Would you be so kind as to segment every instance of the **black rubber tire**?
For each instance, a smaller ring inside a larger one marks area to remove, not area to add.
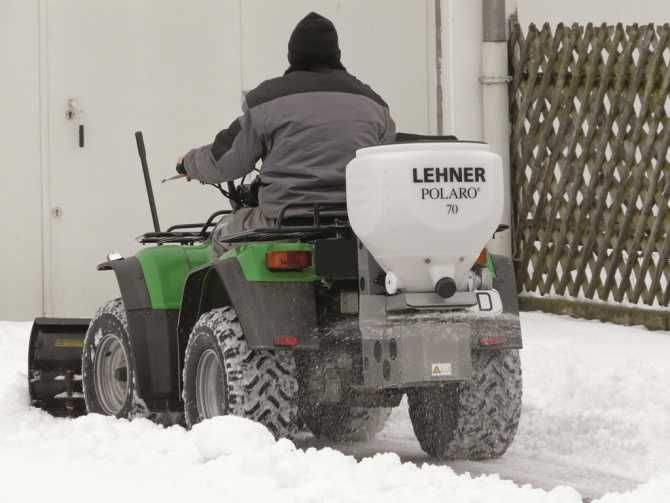
[[[473,352],[473,378],[466,383],[416,389],[408,392],[409,412],[415,434],[423,450],[433,457],[445,459],[463,459],[478,460],[501,457],[514,439],[520,418],[522,397],[522,380],[520,359],[518,350],[490,350]]]
[[[300,410],[300,417],[315,437],[338,442],[351,442],[372,440],[383,428],[393,408],[376,408],[356,407],[339,404],[302,404]]]
[[[119,336],[126,354],[130,360],[127,370],[127,378],[129,382],[129,391],[122,409],[114,416],[120,418],[133,419],[138,417],[145,418],[162,425],[167,426],[184,423],[183,411],[150,411],[138,393],[135,377],[135,359],[130,341],[126,311],[122,299],[118,298],[108,302],[99,308],[89,326],[84,342],[82,357],[82,387],[87,410],[90,413],[106,414],[97,395],[94,379],[95,354],[102,341],[102,337],[96,336],[107,331],[112,331]]]
[[[89,326],[84,341],[82,356],[82,386],[87,412],[108,415],[101,404],[96,391],[95,380],[95,355],[106,334],[113,333],[117,335],[129,360],[127,371],[128,390],[123,407],[115,416],[121,418],[131,419],[138,416],[147,417],[147,409],[143,402],[136,393],[135,372],[135,362],[133,352],[129,340],[128,323],[125,309],[122,299],[118,298],[108,302],[99,308]]]
[[[189,428],[203,420],[198,411],[196,399],[196,372],[201,355],[208,349],[214,349],[224,370],[223,394],[220,398],[224,413],[247,418],[265,425],[278,438],[283,437],[292,438],[297,432],[297,404],[298,388],[294,356],[289,350],[249,350],[240,323],[232,306],[212,310],[202,315],[192,330],[186,350],[183,374],[183,392],[186,423]]]

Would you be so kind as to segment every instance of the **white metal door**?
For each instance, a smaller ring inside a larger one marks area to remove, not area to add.
[[[62,0],[55,2],[43,0],[42,8],[48,51],[47,62],[49,156],[47,185],[49,221],[46,239],[46,311],[50,314],[91,316],[101,303],[118,294],[114,274],[95,272],[95,267],[111,250],[130,256],[138,247],[133,238],[152,228],[133,132],[143,129],[162,227],[179,222],[197,222],[228,204],[212,188],[182,181],[160,185],[158,179],[174,174],[175,158],[191,147],[211,142],[216,132],[229,124],[240,111],[239,4],[235,1],[207,0],[116,0],[112,1]],[[83,111],[84,147],[78,145],[77,117],[66,119],[67,103],[73,98]]]
[[[287,68],[287,46],[290,34],[297,22],[312,10],[332,20],[338,32],[343,64],[349,72],[368,84],[386,100],[399,129],[406,132],[435,133],[436,116],[435,95],[436,86],[435,71],[435,33],[434,0],[405,1],[400,0],[283,0],[277,3],[263,0],[243,0],[242,5],[242,73],[244,89],[251,89],[262,81],[282,74]]]
[[[0,254],[0,320],[28,320],[42,314],[42,243],[41,234],[42,221],[41,200],[39,96],[38,4],[23,0],[5,0],[0,2],[0,65],[3,77],[0,86],[0,144],[2,178],[0,182],[0,229],[2,242]]]

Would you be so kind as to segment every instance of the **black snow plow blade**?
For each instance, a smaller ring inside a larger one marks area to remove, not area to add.
[[[82,319],[37,318],[34,322],[30,337],[28,361],[29,371],[28,375],[31,404],[36,407],[44,409],[54,416],[65,417],[75,417],[87,413],[82,392],[81,369],[81,358],[84,339],[90,320]]]

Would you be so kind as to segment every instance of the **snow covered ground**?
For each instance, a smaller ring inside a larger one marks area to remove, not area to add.
[[[221,499],[227,501],[320,502],[380,501],[519,502],[574,502],[612,490],[625,491],[602,496],[601,503],[670,502],[670,334],[535,313],[522,314],[525,344],[522,354],[524,377],[524,407],[520,429],[513,447],[502,459],[483,463],[435,463],[423,455],[414,439],[405,404],[394,411],[386,428],[374,442],[326,448],[309,439],[276,442],[262,426],[234,417],[216,418],[187,431],[179,427],[163,428],[144,420],[130,422],[99,416],[87,416],[74,420],[56,419],[28,406],[26,375],[27,344],[30,324],[0,323],[0,501],[69,501],[85,495],[99,501],[172,501]]]

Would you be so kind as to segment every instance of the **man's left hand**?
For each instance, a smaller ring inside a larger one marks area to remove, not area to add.
[[[183,157],[179,157],[176,165],[176,169],[177,173],[184,175],[187,175],[183,162]]]

